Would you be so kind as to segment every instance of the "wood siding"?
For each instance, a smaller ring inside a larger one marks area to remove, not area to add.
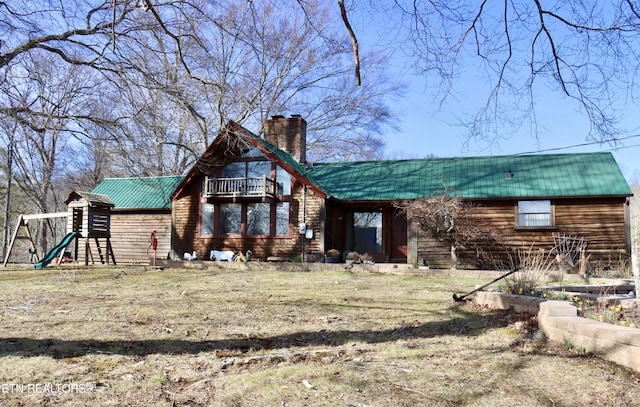
[[[591,263],[624,256],[628,253],[626,202],[624,198],[600,199],[570,199],[552,200],[555,222],[553,227],[537,229],[517,228],[516,211],[517,201],[501,201],[481,202],[477,208],[475,215],[483,219],[492,229],[500,234],[505,247],[485,247],[482,251],[458,250],[459,268],[494,268],[497,261],[505,260],[506,249],[514,250],[519,248],[550,249],[554,246],[553,234],[568,235],[585,239],[587,243],[587,255]],[[451,253],[448,245],[436,241],[421,230],[418,234],[417,251],[417,260],[425,259],[430,266],[436,268],[446,268],[450,266]]]
[[[240,251],[244,253],[248,250],[252,251],[254,259],[265,261],[270,257],[277,257],[291,259],[303,256],[303,239],[299,232],[300,223],[306,220],[307,228],[313,230],[313,238],[304,240],[305,261],[315,261],[323,258],[324,245],[322,241],[323,231],[324,199],[316,195],[308,188],[305,194],[303,184],[292,180],[292,200],[290,204],[290,211],[289,236],[268,237],[254,236],[240,237],[233,236],[225,237],[204,237],[200,235],[201,219],[201,187],[203,179],[201,177],[192,181],[173,202],[173,249],[172,256],[179,259],[186,253],[190,253],[195,250],[199,258],[208,260],[209,253],[212,249]],[[241,197],[236,201],[241,203]]]
[[[167,211],[162,212],[140,213],[121,213],[113,212],[111,219],[111,243],[117,263],[141,263],[148,264],[153,255],[153,248],[149,249],[151,242],[151,233],[156,232],[157,246],[157,257],[165,259],[169,255],[171,248],[171,214]]]
[[[110,225],[110,241],[115,259],[117,264],[150,264],[153,254],[153,249],[149,249],[151,242],[151,233],[156,230],[156,238],[158,242],[157,251],[157,257],[164,259],[169,255],[171,248],[171,213],[167,210],[133,210],[129,211],[112,211]],[[95,262],[100,261],[98,248],[94,239],[89,237],[88,241],[91,253]],[[87,239],[79,238],[78,260],[84,263],[84,250]],[[99,239],[100,249],[104,255],[106,252],[106,239]]]

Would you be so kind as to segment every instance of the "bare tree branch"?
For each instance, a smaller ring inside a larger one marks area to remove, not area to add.
[[[345,10],[344,0],[338,0],[339,6],[340,6],[341,16],[346,28],[347,28],[352,44],[354,56],[355,71],[356,83],[357,87],[361,85],[360,70],[360,62],[358,44],[357,38],[349,22],[346,9]]]

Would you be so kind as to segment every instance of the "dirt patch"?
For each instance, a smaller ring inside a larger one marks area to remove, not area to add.
[[[548,344],[538,331],[535,318],[455,304],[450,293],[466,291],[487,279],[426,277],[329,271],[319,272],[206,270],[82,269],[62,272],[52,268],[41,271],[5,269],[0,275],[0,397],[1,405],[199,405],[234,406],[279,405],[289,406],[320,405],[368,406],[397,405],[632,405],[640,396],[638,375],[601,360]]]

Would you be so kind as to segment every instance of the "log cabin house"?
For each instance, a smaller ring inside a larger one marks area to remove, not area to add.
[[[432,196],[443,189],[443,183],[460,198],[475,203],[477,215],[502,234],[512,249],[520,247],[552,248],[556,236],[571,236],[583,242],[587,258],[594,261],[628,255],[630,248],[629,236],[628,201],[632,192],[611,153],[550,154],[323,163],[306,162],[306,120],[295,115],[289,118],[277,115],[265,121],[263,138],[230,121],[172,193],[172,257],[178,258],[195,250],[202,260],[212,250],[252,251],[254,259],[322,261],[328,249],[369,253],[379,262],[426,264],[436,268],[449,267],[450,247],[432,238],[415,224],[411,224],[395,205],[399,201]],[[490,262],[504,257],[504,246],[497,249],[459,251],[458,266],[462,268],[482,268],[495,266]]]

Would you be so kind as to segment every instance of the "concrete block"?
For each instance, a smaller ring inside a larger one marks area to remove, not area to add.
[[[541,303],[540,306],[539,315],[548,316],[577,316],[577,308],[573,305],[566,301],[551,300]]]

